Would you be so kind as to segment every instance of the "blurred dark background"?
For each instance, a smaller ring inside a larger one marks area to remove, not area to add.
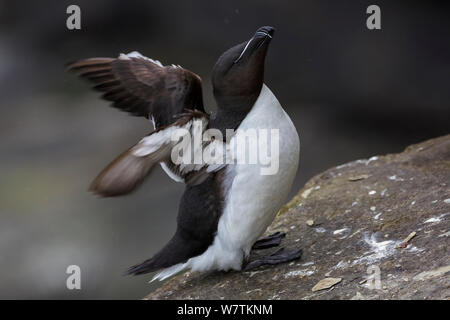
[[[147,284],[152,276],[130,277],[121,276],[126,268],[151,256],[169,239],[174,229],[178,202],[184,185],[173,183],[159,168],[135,194],[118,199],[98,199],[86,192],[89,182],[110,160],[150,131],[151,127],[145,119],[134,118],[109,107],[86,84],[64,71],[64,64],[75,59],[97,56],[115,56],[135,50],[168,64],[180,64],[203,77],[205,100],[210,111],[215,108],[210,82],[211,70],[218,56],[229,47],[248,39],[259,26],[271,25],[277,28],[266,62],[266,84],[271,88],[295,123],[301,138],[301,162],[291,196],[312,176],[330,167],[361,158],[400,151],[410,144],[449,133],[450,108],[449,103],[450,48],[449,5],[443,2],[421,1],[375,1],[381,8],[382,30],[370,31],[366,27],[368,1],[174,1],[0,1],[0,139],[1,143],[0,192],[0,298],[63,298],[141,298],[160,284]],[[74,3],[81,7],[81,31],[69,31],[66,27],[66,7]],[[66,267],[72,264],[81,266],[82,290],[66,290]]]

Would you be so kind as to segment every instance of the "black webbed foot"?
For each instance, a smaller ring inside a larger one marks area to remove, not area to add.
[[[281,243],[281,240],[287,235],[284,233],[280,232],[276,232],[276,233],[256,241],[253,246],[251,250],[258,250],[265,249],[277,246]]]
[[[289,262],[295,260],[300,259],[302,254],[302,249],[294,250],[286,250],[283,248],[281,248],[274,253],[270,255],[250,262],[245,265],[244,271],[248,271],[254,269],[263,265],[274,265]]]

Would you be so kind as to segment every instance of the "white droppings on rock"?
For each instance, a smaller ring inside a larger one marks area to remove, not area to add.
[[[360,258],[356,259],[352,262],[352,265],[360,264],[363,263],[367,265],[373,264],[384,258],[390,257],[396,253],[395,248],[399,241],[388,240],[380,242],[377,241],[375,234],[372,234],[369,238],[368,233],[365,233],[363,238],[364,242],[370,246],[370,250],[363,253],[363,254]]]
[[[256,289],[251,290],[247,291],[246,290],[246,294],[248,294],[259,291],[263,291],[262,290],[261,288],[258,288]]]
[[[382,213],[382,212],[379,213],[374,216],[375,221],[376,220],[378,220],[380,216]]]
[[[449,214],[450,213],[447,213],[443,214],[439,215],[441,216],[429,218],[428,220],[424,221],[424,223],[437,223],[442,221],[442,218]]]
[[[349,265],[349,263],[345,261],[341,260],[340,262],[339,260],[339,263],[333,267],[331,268],[334,270],[339,269],[343,269],[348,267]]]
[[[347,228],[349,227],[345,227],[342,229],[336,230],[333,232],[333,236],[334,235],[340,236],[339,239],[344,239],[348,237],[350,233],[351,229]]]
[[[395,175],[387,177],[391,180],[396,181],[404,181],[404,179],[396,176],[397,175]]]
[[[411,253],[419,253],[425,251],[425,249],[416,247],[414,246],[410,246],[412,247],[408,247],[407,251]]]
[[[306,189],[306,190],[302,192],[301,197],[302,195],[302,198],[306,199],[309,195],[313,189],[314,188],[310,188]]]
[[[319,233],[322,233],[327,232],[325,231],[327,230],[322,227],[318,227],[314,229],[316,230],[315,231]]]
[[[279,295],[278,294],[274,294],[269,300],[280,300],[281,299]]]
[[[341,234],[349,230],[346,226],[345,228],[339,229],[334,231],[333,234],[336,235]]]
[[[284,273],[284,278],[297,277],[304,277],[309,276],[315,273],[315,271],[310,269],[300,269],[302,270],[297,270],[291,271],[285,274]]]

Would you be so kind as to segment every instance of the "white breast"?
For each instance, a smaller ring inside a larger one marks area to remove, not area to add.
[[[203,270],[216,269],[223,270],[234,269],[239,270],[242,265],[243,257],[249,253],[253,244],[264,232],[273,220],[276,214],[285,201],[291,188],[298,166],[300,144],[298,134],[290,118],[285,112],[276,98],[267,86],[263,85],[261,93],[252,109],[238,128],[243,130],[252,129],[279,129],[279,168],[276,175],[261,175],[261,164],[246,164],[228,165],[226,169],[230,171],[226,176],[234,177],[226,197],[224,211],[219,221],[217,234],[213,243],[203,255],[190,259],[189,266],[194,270]]]
[[[292,122],[268,87],[264,85],[260,95],[251,111],[241,124],[239,129],[246,130],[251,128],[262,129],[279,129],[279,165],[278,172],[273,175],[261,175],[261,165],[243,164],[228,167],[228,170],[234,170],[235,176],[226,203],[223,216],[219,222],[218,235],[226,237],[228,242],[231,242],[234,247],[239,247],[247,254],[253,244],[273,220],[275,215],[283,204],[290,190],[297,171],[300,147],[298,134]]]

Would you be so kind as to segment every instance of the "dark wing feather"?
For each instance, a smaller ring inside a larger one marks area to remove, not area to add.
[[[94,180],[91,184],[90,189],[94,194],[105,197],[112,197],[127,194],[133,191],[141,184],[151,171],[153,167],[161,162],[171,165],[171,171],[187,184],[197,184],[205,180],[210,174],[206,169],[202,170],[193,168],[187,169],[179,164],[176,165],[171,162],[171,154],[172,148],[180,141],[173,141],[171,133],[178,128],[189,128],[191,135],[195,134],[193,130],[194,122],[200,121],[203,125],[203,130],[206,130],[209,117],[206,113],[196,110],[181,113],[173,124],[155,130],[134,146],[123,153],[107,166]],[[196,134],[202,135],[202,132]]]
[[[142,56],[136,53],[126,55],[121,55],[117,58],[93,58],[77,61],[68,65],[68,70],[75,72],[78,76],[87,79],[95,85],[93,89],[103,92],[102,98],[113,102],[112,106],[135,115],[148,118],[152,115],[157,128],[169,125],[175,121],[175,117],[186,109],[204,111],[202,96],[202,87],[201,78],[193,72],[177,66],[163,66],[158,62]]]

